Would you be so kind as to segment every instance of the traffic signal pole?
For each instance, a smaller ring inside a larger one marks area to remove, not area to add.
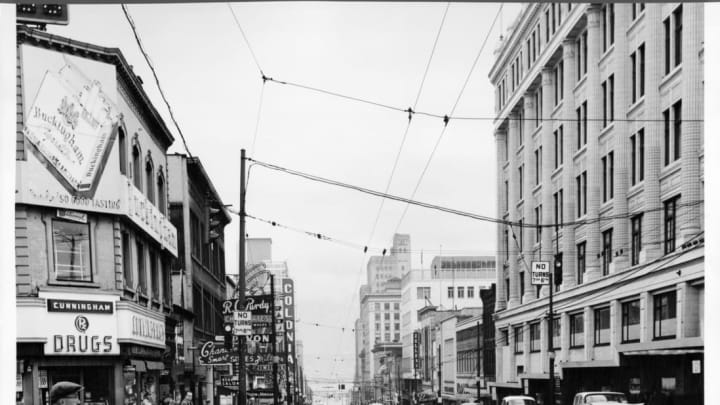
[[[559,250],[559,234],[558,223],[555,224],[556,240],[556,252],[553,265],[553,270],[549,272],[549,304],[548,327],[548,358],[549,366],[548,370],[549,374],[548,401],[548,405],[555,405],[555,400],[554,396],[555,392],[555,380],[554,367],[555,357],[553,341],[554,316],[553,307],[553,288],[555,285],[555,272],[558,270],[562,271],[562,263]]]
[[[246,276],[245,271],[245,237],[246,233],[245,228],[246,213],[245,206],[246,191],[245,187],[246,183],[246,165],[245,149],[241,149],[240,174],[239,228],[239,248],[238,252],[239,260],[239,274],[237,287],[239,303],[245,303]],[[247,341],[244,336],[238,339],[238,365],[237,369],[239,384],[239,405],[247,405],[245,359],[245,348]]]

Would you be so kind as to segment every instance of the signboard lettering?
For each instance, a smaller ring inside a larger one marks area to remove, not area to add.
[[[204,365],[227,364],[236,362],[239,360],[237,352],[232,352],[221,345],[216,345],[213,341],[209,341],[202,345],[199,354],[199,360],[200,364]]]
[[[532,276],[531,283],[533,285],[549,285],[550,269],[550,263],[546,261],[539,262],[532,262],[531,265]]]
[[[87,301],[75,300],[53,299],[47,299],[47,308],[48,312],[63,312],[84,313],[113,314],[113,303],[109,301]]]

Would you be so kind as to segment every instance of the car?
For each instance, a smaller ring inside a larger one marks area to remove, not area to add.
[[[627,399],[624,393],[604,391],[600,391],[596,392],[582,392],[575,395],[572,405],[597,404],[614,404],[627,403]]]
[[[527,396],[508,396],[502,399],[501,405],[536,405],[536,402],[534,398]]]

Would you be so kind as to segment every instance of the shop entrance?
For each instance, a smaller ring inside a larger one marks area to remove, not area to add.
[[[49,367],[40,369],[41,375],[43,372],[47,373],[48,388],[42,390],[42,403],[45,404],[49,403],[48,393],[50,388],[56,383],[60,381],[70,381],[82,385],[85,389],[80,393],[85,405],[115,405],[113,398],[114,389],[112,381],[112,371],[111,367],[65,367]]]

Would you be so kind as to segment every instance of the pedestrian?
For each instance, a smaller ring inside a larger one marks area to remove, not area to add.
[[[52,386],[49,392],[50,405],[78,405],[83,403],[80,397],[80,392],[85,388],[81,385],[67,381],[61,381]]]
[[[163,398],[162,401],[162,405],[176,405],[175,402],[169,393],[165,393]]]
[[[193,395],[191,391],[188,391],[185,396],[180,405],[193,405]]]
[[[150,395],[146,390],[143,394],[143,396],[142,405],[153,405],[152,401],[150,399]]]

